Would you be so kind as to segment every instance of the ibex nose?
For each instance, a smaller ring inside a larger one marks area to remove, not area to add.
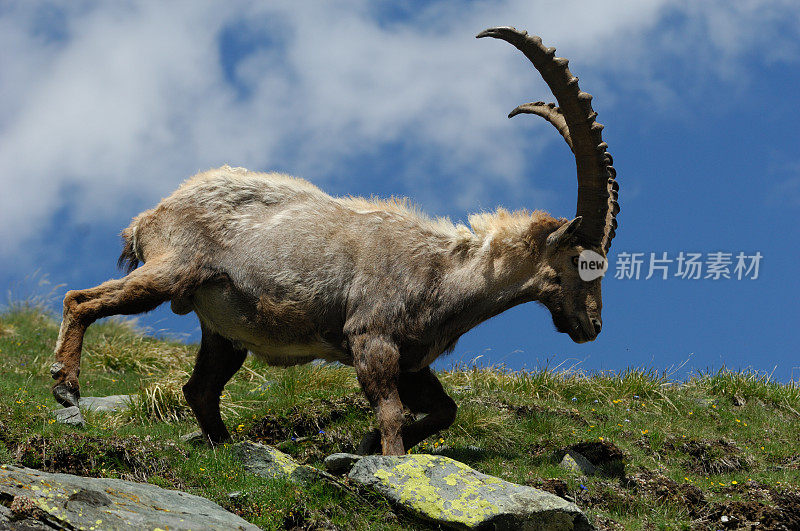
[[[591,322],[594,328],[595,334],[599,334],[601,330],[602,326],[602,323],[600,319],[596,318],[591,318]]]

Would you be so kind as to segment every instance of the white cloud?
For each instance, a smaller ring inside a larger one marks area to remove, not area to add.
[[[283,168],[324,185],[326,180],[351,181],[355,189],[358,176],[349,177],[348,160],[399,144],[415,155],[395,169],[419,198],[432,198],[443,189],[457,193],[451,202],[465,209],[499,186],[530,196],[551,185],[530,182],[528,164],[542,148],[561,142],[545,123],[508,124],[505,114],[519,102],[548,98],[547,90],[521,56],[505,44],[473,39],[476,32],[491,25],[513,24],[539,34],[570,59],[601,110],[610,108],[633,92],[647,93],[654,103],[667,106],[676,96],[656,67],[663,58],[691,54],[693,67],[725,77],[769,35],[776,52],[763,60],[791,60],[797,50],[798,10],[788,2],[754,1],[740,3],[624,0],[603,3],[506,1],[501,3],[437,2],[395,22],[380,20],[369,0],[343,2],[290,2],[209,4],[144,2],[55,4],[22,2],[0,9],[0,185],[0,261],[41,230],[66,197],[81,197],[70,209],[76,220],[99,222],[160,198],[195,171],[227,162],[256,169]],[[221,32],[262,41],[233,66],[233,84],[224,71],[219,52]]]

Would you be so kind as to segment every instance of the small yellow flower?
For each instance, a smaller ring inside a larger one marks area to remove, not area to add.
[[[647,429],[643,430],[641,432],[644,436],[644,434],[648,434],[649,432],[649,430]]]
[[[740,419],[735,419],[736,422],[739,423],[741,422]]]
[[[602,437],[598,437],[601,442],[604,441],[604,438]]]
[[[730,483],[733,485],[739,484],[738,483],[738,482],[734,480]]]
[[[691,411],[687,413],[690,415],[691,415],[694,413]]]

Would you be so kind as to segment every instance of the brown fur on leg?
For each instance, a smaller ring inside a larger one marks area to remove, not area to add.
[[[403,408],[398,391],[399,369],[399,352],[396,345],[387,339],[379,336],[361,335],[351,340],[356,375],[370,403],[375,410],[381,435],[381,446],[383,455],[403,455],[404,451],[401,432],[403,419]]]
[[[112,315],[140,313],[151,310],[195,283],[198,276],[197,272],[187,271],[187,265],[179,266],[167,260],[153,260],[121,279],[111,280],[93,288],[67,292],[64,301],[64,314],[55,350],[56,361],[51,367],[51,374],[55,381],[52,391],[57,401],[65,406],[77,405],[80,394],[78,381],[83,337],[88,326],[98,319]]]
[[[445,392],[440,382],[431,369],[427,367],[417,372],[400,373],[399,386],[399,393],[402,403],[414,413],[427,413],[424,417],[402,428],[403,448],[407,451],[423,440],[437,432],[446,429],[454,422],[457,408],[456,404]]]
[[[230,440],[230,435],[221,418],[219,403],[221,393],[225,385],[238,370],[246,359],[247,350],[236,348],[230,340],[210,331],[201,324],[202,338],[195,365],[192,375],[183,388],[184,395],[199,423],[204,440],[213,445]]]

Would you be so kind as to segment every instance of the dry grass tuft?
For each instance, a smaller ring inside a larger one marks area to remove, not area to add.
[[[11,325],[7,325],[0,321],[0,337],[10,337],[16,335],[16,328]]]
[[[168,422],[178,421],[192,416],[191,410],[183,395],[182,387],[189,378],[189,373],[182,369],[174,369],[143,385],[139,390],[130,410],[132,416],[145,420]]]

